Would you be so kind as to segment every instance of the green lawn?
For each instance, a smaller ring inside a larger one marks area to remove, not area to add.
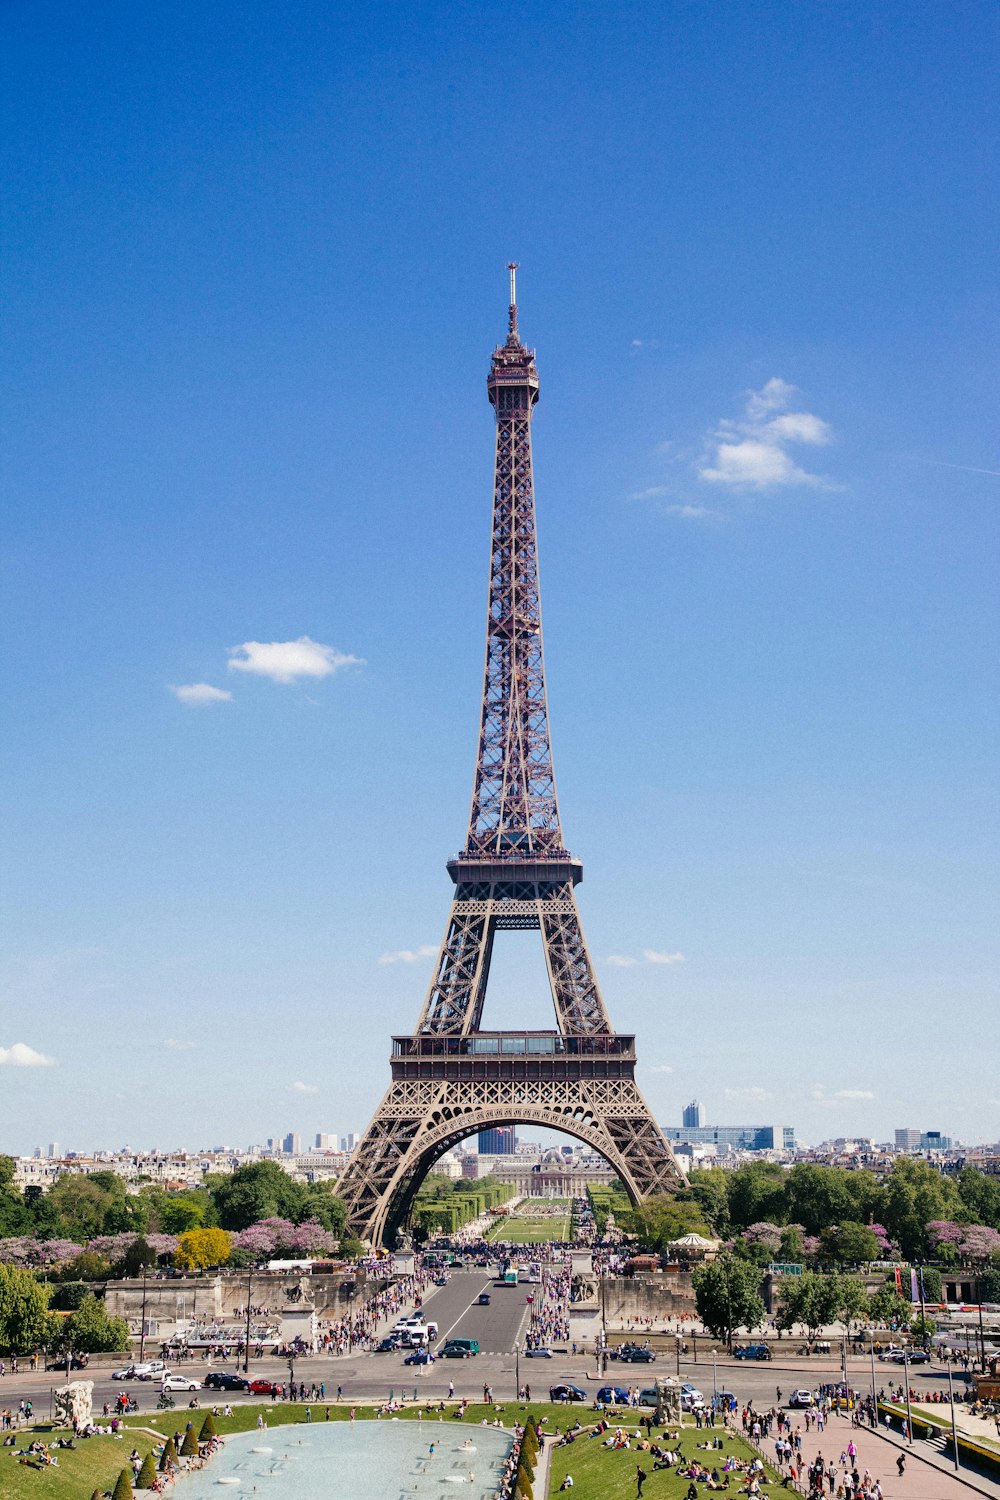
[[[128,1456],[134,1445],[142,1455],[159,1444],[150,1433],[139,1431],[140,1425],[165,1435],[182,1429],[191,1418],[199,1429],[209,1404],[205,1403],[195,1412],[180,1404],[172,1411],[145,1414],[129,1419],[138,1425],[126,1428],[123,1440],[102,1436],[83,1440],[76,1450],[57,1453],[59,1468],[33,1469],[20,1466],[12,1448],[0,1448],[0,1495],[5,1500],[89,1500],[94,1490],[111,1491],[121,1470],[128,1467]],[[234,1407],[232,1418],[216,1417],[216,1426],[221,1435],[253,1429],[262,1410],[270,1427],[305,1421],[305,1404],[253,1404]],[[500,1403],[500,1417],[507,1427],[523,1421],[530,1410],[539,1419],[547,1415],[549,1432],[569,1426],[571,1418],[567,1406],[542,1403]],[[351,1404],[312,1403],[313,1422],[322,1422],[328,1408],[331,1420],[348,1420]],[[17,1433],[17,1448],[26,1448],[35,1437],[44,1442],[64,1434],[43,1424]],[[497,1409],[479,1404],[468,1407],[465,1423],[476,1424],[485,1416],[492,1421]],[[374,1418],[377,1408],[359,1403],[354,1408],[358,1420]],[[397,1414],[412,1421],[418,1418],[418,1408],[412,1405]],[[454,1421],[455,1404],[447,1407],[445,1420]],[[422,1414],[425,1421],[437,1421],[437,1411]]]
[[[672,1470],[653,1471],[653,1455],[636,1450],[634,1446],[627,1450],[613,1451],[602,1446],[602,1439],[591,1439],[585,1433],[569,1446],[552,1448],[549,1496],[555,1495],[567,1473],[573,1477],[573,1488],[566,1492],[574,1500],[633,1500],[636,1495],[636,1470],[639,1463],[648,1475],[643,1491],[643,1500],[683,1500],[690,1482]],[[726,1433],[721,1428],[698,1430],[693,1427],[685,1427],[680,1446],[685,1458],[696,1458],[708,1468],[720,1467],[730,1453],[747,1462],[757,1455],[740,1437]],[[777,1493],[781,1490],[774,1470],[767,1466],[762,1494]],[[713,1452],[701,1452],[697,1445],[718,1434],[723,1436],[724,1449]],[[743,1477],[733,1472],[726,1498],[736,1500]],[[713,1492],[700,1485],[698,1494],[708,1500],[722,1499],[723,1492]],[[635,1433],[636,1424],[634,1418],[622,1422],[631,1435]]]
[[[563,1208],[565,1212],[542,1218],[526,1213],[522,1215],[517,1208],[509,1217],[502,1218],[488,1236],[492,1240],[501,1240],[516,1244],[540,1244],[555,1240],[569,1241],[571,1233],[571,1202],[567,1200],[544,1200],[549,1204]]]

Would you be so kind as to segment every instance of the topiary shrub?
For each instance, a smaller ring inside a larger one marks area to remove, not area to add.
[[[122,1469],[114,1488],[112,1500],[132,1500],[133,1494],[130,1469]],[[99,1500],[100,1492],[95,1490],[95,1496]]]
[[[136,1483],[136,1488],[142,1490],[148,1490],[156,1488],[157,1482],[157,1472],[152,1455],[147,1453],[142,1463]]]
[[[178,1466],[178,1457],[173,1437],[169,1436],[160,1457],[158,1465],[159,1472],[163,1473],[167,1471],[170,1466]]]
[[[216,1425],[212,1413],[208,1412],[205,1416],[199,1435],[199,1442],[203,1443],[218,1435]]]
[[[180,1455],[186,1458],[198,1456],[198,1442],[194,1431],[193,1424],[188,1424],[180,1450]]]

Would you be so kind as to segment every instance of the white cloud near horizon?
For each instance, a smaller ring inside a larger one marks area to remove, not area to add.
[[[759,1086],[750,1086],[741,1088],[727,1088],[723,1091],[728,1098],[737,1099],[749,1102],[761,1102],[771,1099],[773,1096],[771,1092]]]
[[[305,1095],[314,1095],[320,1092],[319,1086],[300,1081],[294,1081],[291,1086],[291,1090],[297,1093]]]
[[[642,1071],[657,1074],[670,1074],[674,1072],[674,1068],[669,1065],[643,1065]]]
[[[21,1042],[16,1042],[8,1048],[0,1048],[0,1066],[23,1067],[51,1067],[57,1065],[56,1060],[43,1054]]]
[[[342,652],[334,647],[319,643],[304,635],[296,640],[266,643],[255,641],[248,641],[229,649],[228,669],[265,677],[280,684],[291,684],[302,678],[325,678],[348,666],[363,664],[361,658]]]
[[[723,419],[709,438],[707,459],[697,472],[701,481],[736,488],[763,491],[794,485],[831,488],[831,480],[801,468],[787,451],[790,445],[822,446],[831,443],[833,434],[829,424],[809,411],[786,411],[797,388],[774,376],[760,391],[748,391],[743,417],[737,420]]]
[[[181,703],[191,706],[207,706],[215,703],[232,701],[234,695],[227,690],[217,688],[207,683],[201,683],[175,686],[170,684],[169,689]]]
[[[194,1050],[196,1045],[193,1041],[185,1039],[168,1038],[163,1040],[163,1045],[165,1049],[173,1051],[185,1051]]]
[[[611,966],[621,968],[631,968],[642,964],[663,965],[672,965],[684,961],[684,954],[680,952],[667,952],[646,948],[641,951],[641,956],[637,956],[625,954],[612,954],[607,956],[604,961]]]
[[[390,965],[400,963],[411,964],[436,955],[438,951],[437,947],[433,945],[423,945],[415,950],[400,949],[384,953],[379,956],[378,963],[382,965]]]
[[[845,1088],[837,1090],[828,1091],[825,1085],[815,1083],[811,1090],[812,1099],[817,1103],[824,1104],[833,1104],[843,1101],[873,1101],[877,1097],[873,1091],[857,1088]]]

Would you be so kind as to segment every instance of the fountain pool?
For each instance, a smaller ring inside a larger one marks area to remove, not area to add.
[[[205,1468],[179,1480],[177,1500],[493,1500],[512,1441],[510,1433],[493,1428],[465,1426],[456,1422],[383,1421],[343,1421],[281,1426],[230,1436]]]

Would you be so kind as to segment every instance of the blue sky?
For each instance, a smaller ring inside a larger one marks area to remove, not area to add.
[[[506,260],[519,259],[522,334],[537,347],[543,394],[534,427],[550,705],[565,833],[586,866],[580,906],[614,1022],[638,1035],[643,1088],[666,1123],[696,1094],[715,1123],[791,1122],[806,1140],[913,1124],[995,1141],[1000,1134],[997,1029],[997,579],[1000,458],[996,421],[997,11],[993,5],[538,4],[520,13],[459,4],[78,6],[43,1],[3,7],[3,145],[4,989],[0,1010],[0,1147],[247,1143],[277,1132],[362,1129],[387,1083],[388,1036],[415,1025],[451,890],[443,865],[465,832],[480,684],[492,458],[487,357],[505,328]],[[547,1026],[551,1012],[536,935],[499,944],[487,1017]],[[294,657],[255,646],[302,641]],[[190,702],[199,683],[230,696]]]

